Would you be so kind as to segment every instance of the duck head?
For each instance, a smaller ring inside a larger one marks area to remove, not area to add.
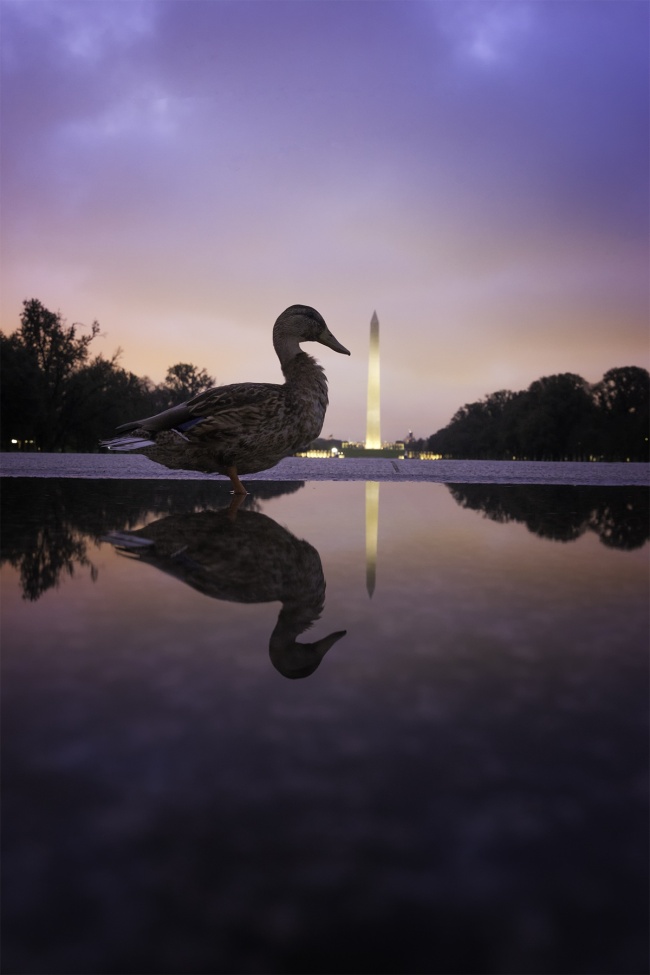
[[[274,325],[273,339],[276,350],[292,348],[295,355],[299,350],[299,343],[309,341],[317,342],[324,345],[341,354],[350,355],[349,351],[339,342],[331,332],[322,316],[313,307],[297,304],[289,307],[279,316]]]

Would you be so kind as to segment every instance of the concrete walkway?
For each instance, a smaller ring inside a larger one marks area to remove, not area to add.
[[[317,459],[289,457],[270,470],[242,477],[243,481],[372,481],[466,483],[602,485],[650,485],[650,465],[634,463],[573,463],[486,461],[449,461],[395,460],[380,458],[331,458]],[[75,454],[1,453],[0,458],[0,476],[15,477],[87,478],[96,479],[182,479],[228,480],[217,475],[206,475],[194,472],[171,471],[137,454]]]

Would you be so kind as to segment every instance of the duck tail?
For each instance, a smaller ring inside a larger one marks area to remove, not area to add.
[[[136,450],[150,446],[155,446],[155,441],[142,437],[134,436],[132,437],[119,437],[100,441],[100,446],[112,451],[124,452]]]

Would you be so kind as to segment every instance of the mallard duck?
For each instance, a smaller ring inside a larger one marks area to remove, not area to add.
[[[313,673],[329,649],[346,634],[345,630],[333,632],[312,643],[297,642],[297,636],[312,626],[324,609],[326,585],[320,558],[316,549],[306,541],[299,539],[268,516],[258,512],[241,510],[233,523],[228,509],[170,515],[134,531],[110,533],[102,538],[123,554],[159,569],[210,598],[240,603],[282,602],[282,607],[269,641],[269,655],[274,667],[286,678],[302,678]]]
[[[273,345],[286,381],[283,385],[267,383],[239,383],[212,388],[154,416],[130,422],[118,427],[116,432],[129,435],[102,441],[103,446],[116,451],[136,451],[169,468],[224,474],[230,478],[234,493],[243,495],[247,493],[238,475],[258,472],[274,466],[283,458],[307,447],[321,432],[328,403],[327,382],[323,369],[312,357],[300,349],[300,342],[314,341],[345,355],[351,354],[331,333],[322,316],[313,307],[293,304],[278,317],[273,328]]]

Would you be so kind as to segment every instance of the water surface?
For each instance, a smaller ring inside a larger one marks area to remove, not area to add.
[[[3,483],[4,964],[11,973],[279,972],[627,973],[647,971],[647,786],[648,506],[645,488],[413,483],[258,483],[239,511],[229,513],[228,485],[208,482],[10,478]]]

